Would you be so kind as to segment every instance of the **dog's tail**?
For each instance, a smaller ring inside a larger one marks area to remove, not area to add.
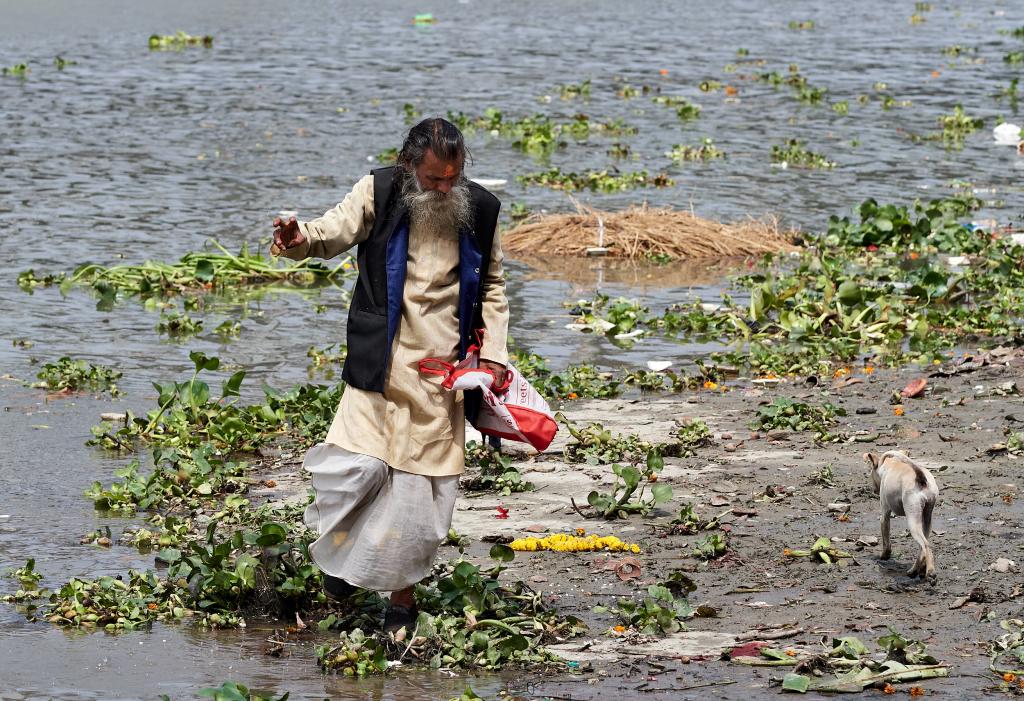
[[[922,511],[922,528],[925,538],[930,537],[932,524],[932,519],[935,502],[934,500],[928,500],[924,505]]]

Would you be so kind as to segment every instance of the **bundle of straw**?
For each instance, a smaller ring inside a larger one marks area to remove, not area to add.
[[[609,257],[638,258],[666,256],[672,259],[728,258],[755,255],[795,249],[788,236],[780,232],[775,218],[754,219],[728,224],[702,218],[690,212],[665,208],[651,208],[646,205],[634,206],[620,212],[599,211],[574,201],[578,211],[572,214],[534,215],[502,235],[502,249],[510,254],[585,256],[590,248],[605,247]]]

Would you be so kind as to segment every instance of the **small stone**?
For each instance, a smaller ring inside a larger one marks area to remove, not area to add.
[[[1000,557],[993,563],[989,565],[988,569],[1001,573],[1008,573],[1016,570],[1016,563],[1013,561],[1006,558]]]
[[[722,433],[720,437],[723,440],[731,440],[733,436],[732,435],[731,433]]]
[[[861,415],[868,415],[877,413],[877,409],[873,407],[858,407],[855,411],[856,414]]]

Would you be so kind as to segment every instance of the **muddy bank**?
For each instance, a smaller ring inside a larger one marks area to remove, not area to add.
[[[1020,562],[1021,512],[1018,503],[1021,459],[991,447],[1005,441],[1003,429],[1020,430],[1024,404],[1011,385],[1024,385],[1020,367],[988,366],[952,376],[934,376],[935,367],[870,372],[854,368],[851,375],[811,386],[801,379],[761,386],[742,380],[687,394],[571,403],[564,411],[578,426],[597,421],[617,433],[635,433],[652,443],[665,442],[678,421],[699,417],[713,430],[714,441],[691,457],[668,458],[658,481],[673,486],[674,498],[650,514],[612,522],[585,517],[570,504],[573,499],[586,515],[587,492],[612,482],[609,466],[568,464],[561,453],[569,437],[565,430],[546,453],[519,457],[516,465],[537,488],[511,496],[463,495],[456,507],[454,528],[469,539],[468,554],[482,561],[494,536],[526,537],[582,529],[640,544],[641,577],[624,581],[600,563],[622,554],[542,552],[519,553],[505,577],[522,579],[546,594],[559,609],[588,621],[590,635],[557,647],[579,672],[557,679],[524,674],[516,689],[529,697],[594,698],[635,693],[654,698],[761,698],[779,693],[768,682],[788,669],[747,667],[718,660],[721,652],[747,640],[770,640],[801,657],[830,649],[832,638],[855,634],[870,646],[890,628],[927,644],[929,653],[950,667],[950,677],[921,683],[928,694],[960,698],[999,685],[988,669],[988,643],[1001,633],[998,621],[1021,614],[1022,581],[1019,572],[1000,573],[989,568],[1001,556]],[[862,452],[903,449],[931,469],[941,489],[932,538],[939,578],[932,584],[904,576],[918,554],[902,517],[894,520],[892,561],[879,560],[879,510]],[[661,638],[603,633],[619,622],[611,614],[594,614],[594,606],[611,606],[619,596],[636,596],[674,571],[684,571],[698,586],[689,603],[714,607],[718,617],[689,619],[688,631]],[[814,404],[829,402],[847,411],[831,432],[848,435],[846,442],[817,444],[811,432],[753,432],[749,425],[759,406],[779,395]],[[725,555],[705,563],[690,554],[701,535],[673,535],[670,523],[686,501],[705,519],[718,515],[729,544]],[[830,566],[784,555],[785,549],[805,549],[823,535],[852,556]],[[266,497],[305,494],[294,458],[273,471],[279,486]],[[929,383],[922,397],[891,404],[892,394],[920,376]],[[498,505],[508,510],[508,519],[499,519]],[[455,556],[450,546],[439,557]]]

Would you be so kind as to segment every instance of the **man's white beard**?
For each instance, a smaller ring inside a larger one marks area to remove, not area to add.
[[[469,228],[472,220],[472,200],[469,188],[464,178],[446,194],[436,191],[423,189],[414,173],[408,173],[404,180],[402,197],[403,203],[409,208],[411,223],[424,232],[444,236],[455,236],[461,229]]]

